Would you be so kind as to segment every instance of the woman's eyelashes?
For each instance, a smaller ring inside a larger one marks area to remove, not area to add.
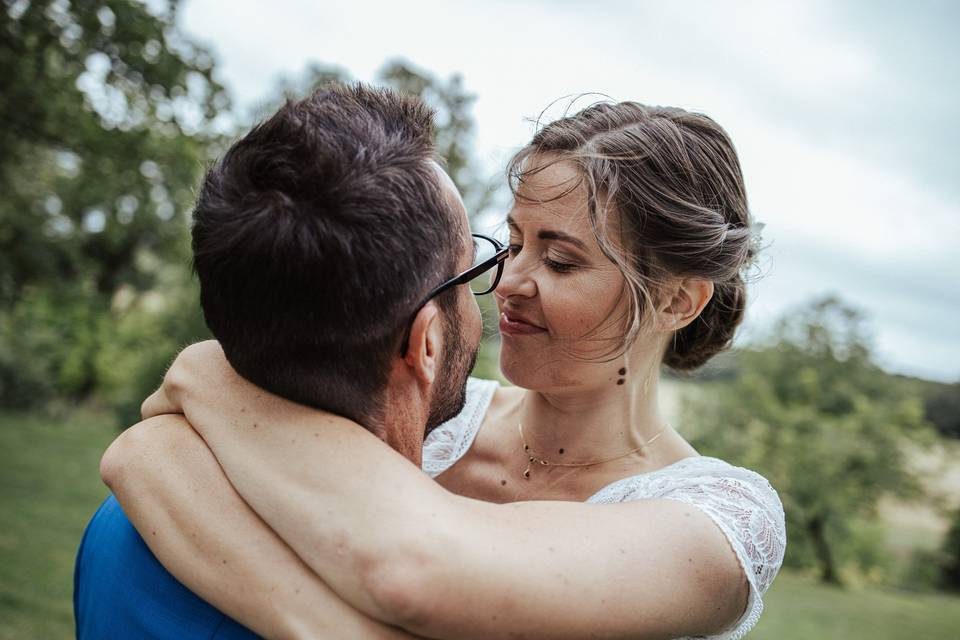
[[[558,273],[566,273],[571,271],[576,268],[577,265],[571,263],[561,262],[545,256],[543,259],[544,264],[550,269]]]
[[[552,257],[548,255],[544,255],[540,259],[545,266],[556,273],[567,273],[577,268],[579,265],[575,263],[559,257]],[[512,258],[516,257],[524,247],[519,244],[512,243],[508,245],[509,255]]]

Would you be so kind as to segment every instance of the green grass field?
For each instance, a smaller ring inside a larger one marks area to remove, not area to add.
[[[0,640],[50,640],[73,637],[72,582],[74,557],[84,527],[98,504],[109,492],[99,481],[98,468],[100,454],[116,434],[108,419],[85,415],[59,422],[48,419],[0,414],[0,572]]]
[[[29,416],[0,414],[0,585],[0,640],[55,640],[73,637],[71,593],[74,555],[85,523],[107,492],[100,482],[97,471],[99,456],[116,433],[109,420],[88,414],[61,421]],[[908,638],[920,640],[955,639],[960,637],[960,596],[903,593],[875,587],[843,590],[825,587],[803,577],[783,571],[766,597],[766,611],[750,638],[757,640],[788,640],[833,638],[882,640]]]
[[[765,598],[765,610],[757,626],[748,636],[752,640],[868,639],[873,640],[956,640],[960,635],[960,597],[940,594],[914,594],[876,587],[840,589],[821,585],[813,580],[782,570]]]

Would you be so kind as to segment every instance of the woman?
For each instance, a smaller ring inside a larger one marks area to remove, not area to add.
[[[153,401],[158,411],[184,409],[243,498],[317,576],[313,576],[252,522],[233,528],[233,543],[200,519],[177,524],[143,511],[131,516],[140,531],[182,538],[199,529],[208,555],[185,543],[163,563],[200,595],[213,597],[232,589],[216,572],[216,558],[240,554],[256,573],[312,592],[317,609],[336,595],[364,615],[427,637],[650,638],[701,636],[740,638],[758,621],[764,593],[781,565],[785,542],[783,512],[777,494],[760,475],[699,454],[662,418],[657,397],[660,364],[693,371],[729,345],[746,308],[743,272],[757,252],[739,164],[731,142],[721,128],[704,115],[627,103],[597,105],[548,125],[511,161],[510,257],[495,294],[500,314],[502,371],[515,389],[472,379],[462,414],[432,432],[423,447],[423,466],[436,484],[369,435],[344,429],[336,443],[367,448],[359,459],[314,446],[320,421],[325,434],[336,428],[336,419],[264,394],[238,377],[220,359],[185,355],[174,369],[179,382]],[[296,589],[280,599],[235,595],[216,604],[252,629],[271,629],[295,616],[304,636],[315,637]],[[181,461],[176,482],[225,483],[218,470]],[[188,382],[199,377],[223,381],[217,396],[199,397]],[[153,485],[162,494],[172,482],[169,473]],[[391,494],[369,492],[371,485],[393,487]],[[147,451],[174,461],[176,452]],[[256,429],[259,420],[284,427]],[[149,475],[154,465],[143,465],[136,474]]]

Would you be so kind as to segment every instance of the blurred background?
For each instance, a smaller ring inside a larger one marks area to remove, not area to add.
[[[747,319],[734,346],[693,377],[667,376],[664,390],[673,422],[698,450],[762,472],[780,493],[788,519],[787,558],[751,638],[956,638],[960,624],[960,210],[960,127],[959,4],[952,2],[577,2],[570,0],[459,2],[283,2],[2,0],[0,24],[0,638],[72,638],[72,565],[82,529],[107,490],[98,482],[98,457],[119,430],[136,420],[140,401],[154,388],[179,347],[207,336],[189,267],[189,220],[195,186],[204,166],[288,95],[299,96],[328,81],[364,80],[419,94],[438,111],[437,141],[479,231],[497,228],[509,202],[503,171],[507,158],[543,122],[604,96],[704,111],[727,128],[740,153],[754,216],[764,224],[764,256],[751,286]],[[490,330],[475,375],[498,377],[496,335]]]

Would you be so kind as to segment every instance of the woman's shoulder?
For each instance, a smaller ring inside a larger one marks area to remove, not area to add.
[[[734,551],[750,585],[748,606],[736,624],[722,634],[710,636],[710,640],[729,640],[743,637],[757,622],[763,609],[763,596],[770,587],[782,564],[786,545],[785,513],[779,495],[768,480],[758,472],[709,456],[692,456],[678,461],[654,472],[633,478],[627,478],[600,502],[625,502],[644,499],[676,500],[695,507],[704,512],[721,531]]]
[[[768,545],[766,557],[770,569],[778,567],[786,544],[786,529],[784,508],[778,492],[764,476],[754,470],[734,465],[724,460],[708,456],[690,456],[652,472],[626,478],[607,486],[588,501],[596,503],[627,502],[648,499],[666,499],[677,500],[693,505],[706,512],[728,535],[742,540],[764,538]],[[765,583],[769,584],[775,572],[767,571]]]
[[[654,471],[626,477],[608,486],[605,490],[614,489],[620,500],[658,497],[666,492],[683,487],[694,487],[708,482],[712,484],[722,484],[726,481],[736,481],[776,495],[776,491],[765,477],[756,471],[744,467],[736,466],[720,458],[701,455],[696,455],[683,458]]]
[[[759,514],[781,531],[785,530],[785,514],[779,494],[766,477],[751,469],[733,464],[719,458],[707,456],[696,456],[682,461],[672,469],[668,468],[662,478],[655,479],[646,489],[648,496],[679,499],[705,508],[725,511],[731,517],[738,517],[747,520]]]
[[[592,498],[590,502],[623,502],[644,499],[670,498],[684,501],[717,513],[723,512],[727,518],[739,518],[745,521],[760,515],[779,531],[785,531],[785,514],[779,494],[766,477],[754,470],[732,464],[722,459],[709,456],[690,456],[653,472],[626,478],[609,486]]]
[[[735,465],[723,459],[710,456],[699,455],[681,459],[679,463],[665,468],[665,476],[684,481],[693,482],[697,480],[714,479],[718,481],[729,480],[734,480],[754,486],[762,490],[776,495],[776,491],[766,477],[754,470],[744,467]]]
[[[766,590],[780,566],[786,544],[786,520],[780,496],[767,479],[755,471],[709,456],[694,456],[681,460],[647,476],[646,482],[632,484],[628,482],[618,491],[622,501],[660,498],[680,501],[697,507],[708,514],[735,545],[742,544],[746,555],[753,561],[766,564],[764,575],[756,575],[761,592]]]

